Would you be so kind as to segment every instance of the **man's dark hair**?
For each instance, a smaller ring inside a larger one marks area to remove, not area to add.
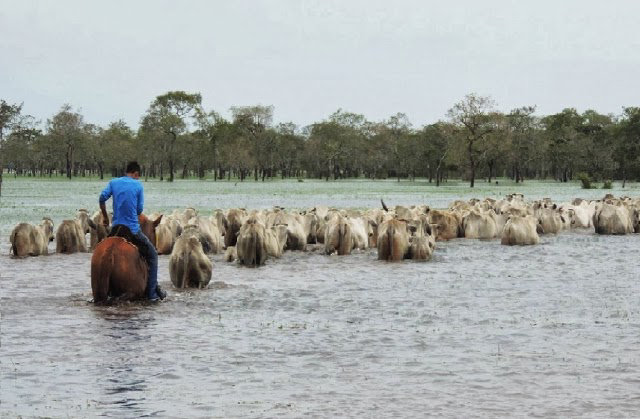
[[[137,161],[130,161],[127,165],[126,169],[126,173],[132,173],[136,172],[136,171],[140,173],[141,171],[140,165],[139,165]]]

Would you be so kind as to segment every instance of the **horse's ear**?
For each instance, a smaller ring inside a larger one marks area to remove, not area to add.
[[[163,214],[161,214],[157,219],[153,221],[154,228],[158,226],[160,223],[163,217]]]

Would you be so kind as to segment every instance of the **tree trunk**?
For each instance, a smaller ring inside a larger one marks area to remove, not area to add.
[[[72,157],[72,150],[71,146],[67,146],[66,161],[66,175],[68,179],[72,179],[72,161],[71,163]]]
[[[174,162],[173,157],[169,157],[168,164],[169,162],[169,178],[166,180],[169,182],[173,182],[174,180]]]
[[[470,139],[468,139],[467,149],[468,153],[469,160],[470,166],[470,187],[472,188],[474,187],[475,179],[475,170],[476,170],[474,157],[473,154],[473,145],[474,141]]]
[[[470,170],[470,187],[473,188],[475,183],[475,166],[476,165],[472,164]]]

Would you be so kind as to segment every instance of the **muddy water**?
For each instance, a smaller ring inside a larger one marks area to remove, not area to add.
[[[89,254],[63,255],[14,260],[3,254],[0,258],[1,308],[1,416],[111,417],[298,417],[302,416],[413,417],[436,415],[461,417],[530,416],[637,416],[640,411],[640,299],[639,272],[640,236],[606,237],[574,232],[542,238],[542,244],[534,247],[503,247],[496,241],[457,240],[438,246],[433,262],[390,264],[376,261],[374,251],[344,257],[292,252],[260,269],[241,268],[214,257],[214,280],[207,290],[178,292],[170,286],[166,255],[160,260],[160,282],[170,292],[167,301],[156,305],[132,304],[98,308],[90,304]]]

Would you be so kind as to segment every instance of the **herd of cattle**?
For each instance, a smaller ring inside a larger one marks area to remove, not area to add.
[[[556,234],[563,230],[578,228],[592,229],[599,234],[617,234],[640,233],[640,198],[606,196],[599,200],[574,199],[570,204],[556,204],[549,199],[527,202],[522,194],[511,194],[500,200],[486,199],[453,202],[447,210],[434,210],[425,205],[406,207],[400,206],[390,209],[382,202],[382,208],[362,211],[318,207],[303,211],[287,211],[279,206],[269,210],[230,209],[226,211],[214,210],[211,216],[199,215],[195,209],[175,210],[169,215],[151,214],[148,219],[152,224],[150,240],[154,243],[159,254],[169,254],[170,281],[178,288],[207,286],[211,278],[212,264],[207,254],[224,253],[224,260],[248,266],[261,266],[269,258],[278,258],[287,250],[321,250],[327,254],[349,255],[355,249],[377,248],[379,260],[400,261],[404,259],[430,260],[437,241],[461,238],[490,240],[500,238],[503,245],[536,245],[539,241],[539,234]],[[89,250],[108,235],[99,210],[91,217],[86,209],[77,211],[75,219],[62,221],[55,233],[56,253],[87,252],[86,233],[90,234]],[[48,243],[54,240],[54,224],[50,218],[44,218],[39,226],[23,223],[15,226],[10,238],[12,252],[15,257],[44,255],[48,253]]]

